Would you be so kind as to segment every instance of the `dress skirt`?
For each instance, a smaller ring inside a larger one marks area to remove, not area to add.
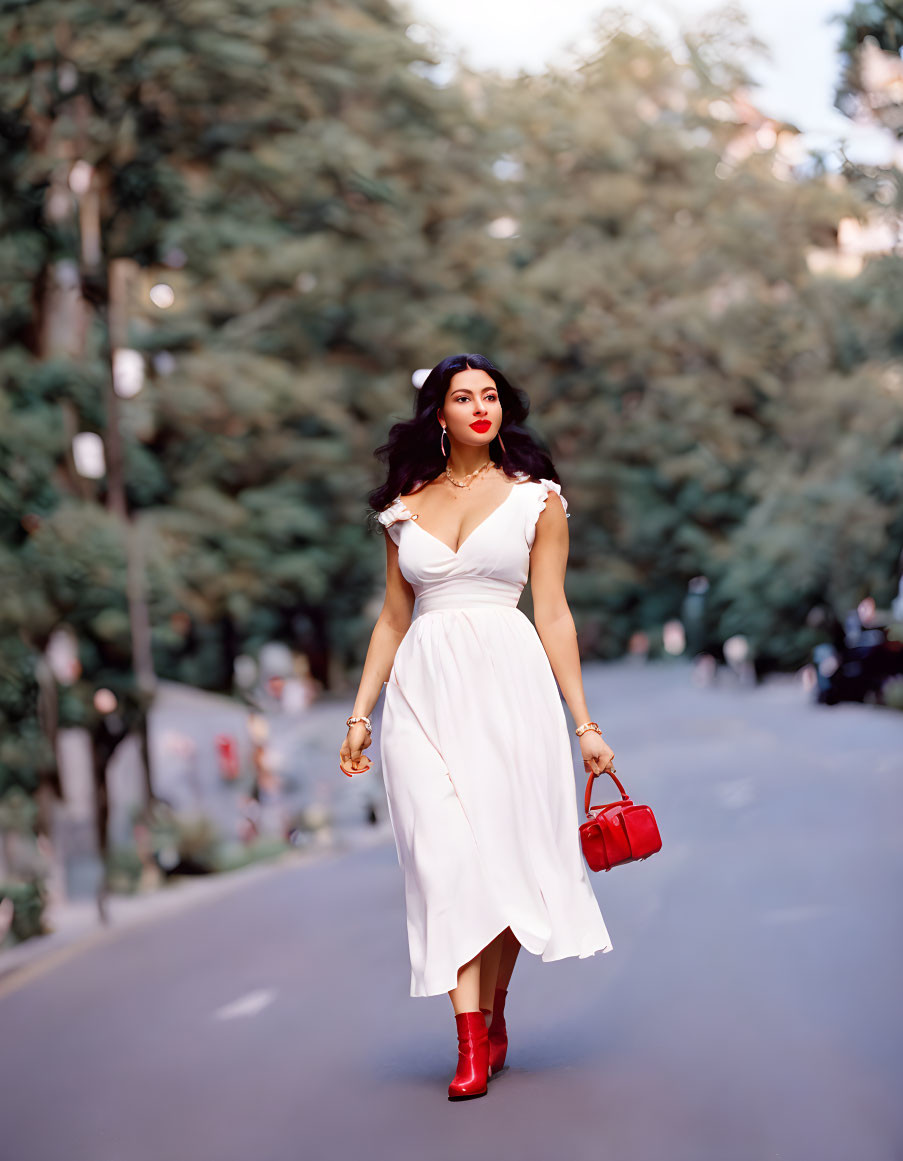
[[[430,996],[456,988],[458,970],[508,926],[525,949],[546,961],[610,951],[612,944],[592,888],[579,842],[574,765],[568,728],[554,675],[538,634],[528,618],[492,588],[419,614],[400,644],[386,688],[379,750],[399,864],[403,868],[412,996]]]

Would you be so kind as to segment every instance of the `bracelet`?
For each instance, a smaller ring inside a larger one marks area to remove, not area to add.
[[[589,721],[576,728],[575,732],[578,737],[588,730],[592,730],[601,736],[602,732],[600,726],[595,721]]]
[[[346,720],[346,725],[349,726],[357,722],[363,722],[368,732],[372,734],[372,728],[370,718],[367,716],[349,716]]]

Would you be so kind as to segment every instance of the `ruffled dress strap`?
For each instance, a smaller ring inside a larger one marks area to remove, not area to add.
[[[407,508],[399,494],[388,507],[377,513],[377,519],[385,528],[393,541],[398,544],[400,530],[397,526],[399,522],[418,518]]]
[[[544,490],[541,496],[539,511],[544,509],[550,492],[553,491],[558,495],[569,519],[569,513],[567,513],[568,501],[562,494],[561,489],[561,485],[557,482],[544,478],[540,478],[539,482],[543,487]]]
[[[545,478],[540,478],[537,483],[530,506],[531,510],[526,529],[526,535],[528,544],[531,549],[535,538],[536,525],[540,514],[545,508],[549,495],[553,492],[557,494],[565,511],[566,517],[570,519],[570,513],[567,512],[568,502],[561,492],[561,485],[555,481]]]

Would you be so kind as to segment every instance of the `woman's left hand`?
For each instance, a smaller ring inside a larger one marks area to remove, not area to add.
[[[610,768],[614,770],[613,763],[614,751],[609,747],[600,734],[592,730],[588,730],[579,736],[578,740],[582,754],[585,772],[601,773]]]

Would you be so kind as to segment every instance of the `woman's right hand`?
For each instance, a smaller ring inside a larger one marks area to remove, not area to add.
[[[372,766],[372,761],[361,752],[372,744],[372,736],[363,723],[357,722],[350,726],[340,749],[340,764],[345,774],[351,778],[351,771],[359,773],[368,771]]]
[[[578,739],[586,774],[592,771],[596,776],[610,769],[614,770],[613,762],[614,753],[610,746],[606,743],[600,734],[593,730],[586,730]]]

